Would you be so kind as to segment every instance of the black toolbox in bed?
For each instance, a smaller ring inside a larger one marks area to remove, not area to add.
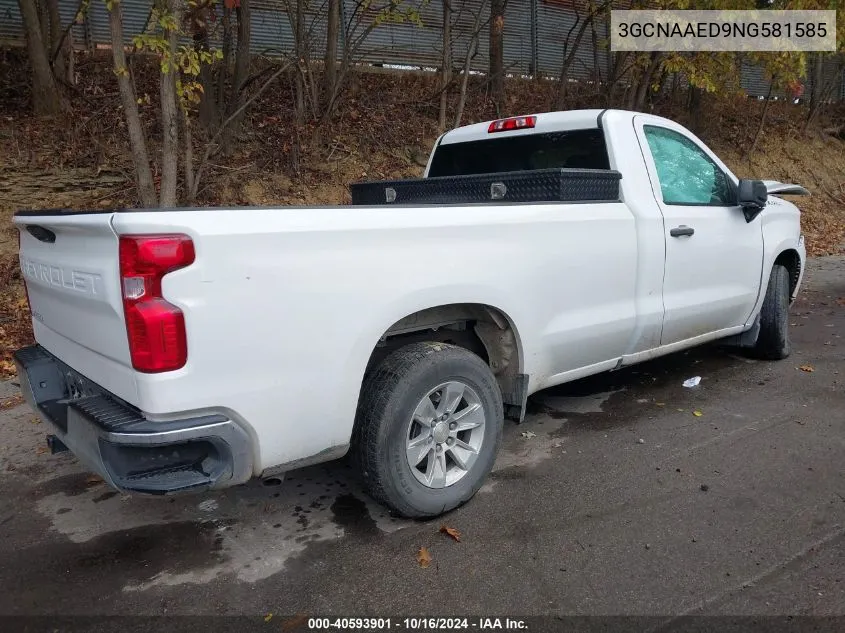
[[[619,201],[619,182],[622,176],[618,171],[591,169],[554,168],[527,171],[383,181],[355,183],[350,186],[353,205],[418,204],[453,204],[517,202],[602,202]]]

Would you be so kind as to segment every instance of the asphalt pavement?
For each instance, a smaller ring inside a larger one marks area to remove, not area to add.
[[[0,383],[0,388],[0,480],[0,615],[253,615],[269,625],[300,615],[441,616],[752,615],[845,616],[845,258],[812,259],[804,290],[791,310],[793,355],[782,362],[756,362],[735,351],[711,345],[542,392],[531,399],[531,413],[522,425],[507,423],[503,450],[488,483],[469,504],[438,520],[423,522],[394,519],[362,493],[350,468],[342,461],[289,474],[284,481],[257,482],[217,493],[169,498],[121,496],[84,471],[69,454],[51,455],[44,450],[45,425],[17,401],[13,382]],[[444,525],[460,532],[459,543],[439,529]],[[421,547],[431,556],[428,568],[418,562]],[[685,388],[682,381],[700,375],[699,387]]]

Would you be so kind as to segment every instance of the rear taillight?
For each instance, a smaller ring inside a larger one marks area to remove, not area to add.
[[[149,373],[165,372],[181,368],[187,361],[187,339],[183,312],[167,301],[162,297],[162,278],[170,272],[190,265],[196,259],[193,241],[186,235],[160,235],[120,236],[119,253],[123,303],[132,365],[138,371]]]
[[[488,133],[534,128],[536,126],[537,116],[521,116],[511,118],[498,120],[491,122],[488,128]]]

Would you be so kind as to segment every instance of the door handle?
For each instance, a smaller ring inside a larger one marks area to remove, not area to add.
[[[670,229],[670,236],[675,237],[688,236],[692,236],[694,233],[694,228],[684,225],[674,228]]]

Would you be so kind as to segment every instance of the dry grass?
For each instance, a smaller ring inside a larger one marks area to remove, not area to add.
[[[199,203],[203,205],[289,205],[349,203],[348,184],[357,180],[416,176],[436,136],[437,98],[432,76],[376,74],[357,76],[338,115],[319,130],[309,125],[297,132],[290,115],[292,109],[290,85],[282,83],[267,92],[249,113],[243,138],[234,156],[215,158]],[[0,156],[5,157],[0,172],[0,376],[11,374],[10,353],[31,340],[29,316],[17,264],[17,236],[9,221],[17,208],[128,208],[136,204],[124,128],[109,68],[99,59],[83,58],[78,66],[85,82],[73,100],[74,114],[63,121],[36,121],[26,113],[26,95],[0,101]],[[800,108],[774,103],[769,111],[768,123],[753,156],[745,159],[741,149],[751,145],[763,104],[739,97],[707,102],[708,117],[702,135],[738,175],[801,183],[813,191],[813,196],[796,200],[803,210],[802,224],[812,255],[840,252],[845,239],[845,142],[819,134],[803,135]],[[504,114],[546,111],[550,106],[554,87],[546,83],[517,80],[509,88],[510,96]],[[484,84],[472,82],[464,122],[492,119],[496,114],[483,94]],[[15,74],[19,65],[0,56],[0,92],[27,83]],[[600,98],[587,92],[571,95],[571,107],[604,107]],[[686,111],[679,105],[663,102],[656,105],[656,112],[686,123]],[[154,76],[140,68],[136,78],[140,91],[154,91]],[[152,137],[158,130],[154,106],[142,112]]]

